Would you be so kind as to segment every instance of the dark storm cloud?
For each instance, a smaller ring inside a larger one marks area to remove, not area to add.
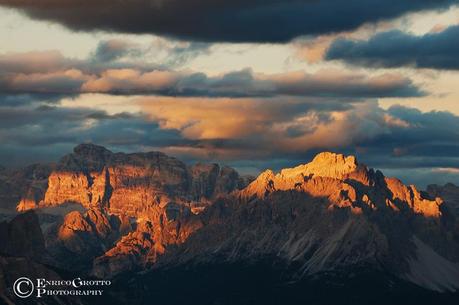
[[[384,67],[391,68],[403,66],[410,66],[420,68],[427,68],[451,70],[459,70],[459,35],[459,26],[452,26],[439,33],[431,33],[421,36],[416,36],[399,31],[391,31],[378,34],[366,41],[358,40],[338,39],[331,45],[326,54],[326,59],[331,60],[342,60],[348,63],[373,67]]]
[[[285,42],[302,35],[311,35],[345,31],[354,29],[365,23],[394,18],[409,12],[445,8],[458,1],[454,0],[413,0],[409,1],[389,0],[236,0],[225,0],[135,0],[127,1],[97,0],[88,2],[84,0],[18,0],[0,0],[0,5],[20,10],[33,18],[58,22],[72,29],[87,31],[98,30],[133,33],[151,33],[175,37],[189,40],[241,42]]]

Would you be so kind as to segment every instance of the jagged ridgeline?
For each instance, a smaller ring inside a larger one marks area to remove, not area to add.
[[[96,145],[82,143],[55,165],[35,165],[18,171],[0,170],[0,199],[6,220],[0,226],[2,266],[9,263],[5,258],[15,255],[27,263],[43,266],[42,270],[36,267],[34,272],[54,272],[53,276],[64,276],[48,268],[88,276],[113,279],[118,288],[111,292],[117,299],[142,304],[146,297],[157,297],[164,304],[188,304],[196,298],[206,304],[245,304],[282,304],[282,299],[292,303],[369,303],[385,304],[398,296],[417,295],[411,300],[420,304],[435,299],[455,303],[459,286],[459,188],[451,184],[440,186],[432,185],[424,192],[359,163],[355,157],[326,152],[319,154],[309,163],[275,173],[268,169],[256,178],[240,176],[234,169],[213,164],[199,164],[191,166],[159,152],[127,154],[115,153]],[[42,238],[41,243],[15,242],[18,236],[33,234]],[[170,290],[172,280],[175,287],[182,287],[195,298],[184,299]],[[15,210],[31,215],[19,221],[34,224],[17,226],[19,216],[11,220]],[[345,296],[346,286],[355,290],[346,297],[334,300],[332,290]],[[8,278],[3,270],[3,287],[9,287]],[[41,249],[38,256],[30,255],[30,249]],[[13,296],[4,293],[4,297],[14,302]],[[222,276],[229,282],[225,287]]]

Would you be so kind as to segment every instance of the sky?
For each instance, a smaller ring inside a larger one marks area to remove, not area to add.
[[[277,170],[307,162],[320,150],[356,155],[359,160],[371,167],[381,169],[386,175],[399,177],[406,183],[423,187],[431,183],[459,182],[459,4],[457,0],[420,0],[406,1],[384,0],[186,0],[92,0],[0,0],[0,164],[7,167],[18,167],[39,162],[55,162],[79,143],[96,143],[118,152],[161,151],[187,162],[215,162],[232,166],[244,174],[256,174],[267,168]]]

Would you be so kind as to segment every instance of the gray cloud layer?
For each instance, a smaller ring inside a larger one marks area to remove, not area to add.
[[[258,74],[248,69],[226,73],[220,76],[209,77],[205,73],[172,70],[167,68],[118,62],[113,60],[128,52],[133,52],[129,46],[117,41],[99,45],[93,57],[85,60],[78,60],[67,58],[54,51],[0,55],[0,90],[5,94],[74,95],[84,93],[99,93],[132,95],[149,94],[169,96],[234,97],[262,97],[285,96],[310,97],[353,98],[386,97],[406,97],[421,96],[426,94],[407,78],[395,73],[376,76],[369,76],[361,73],[323,70],[312,74],[301,72],[292,72],[277,74]]]
[[[152,33],[191,40],[241,42],[285,42],[302,35],[331,33],[352,30],[365,23],[394,18],[406,13],[423,10],[445,8],[458,1],[454,0],[413,0],[409,1],[389,0],[353,0],[349,1],[337,0],[231,0],[187,0],[133,0],[129,1],[95,0],[89,2],[85,0],[0,0],[0,5],[18,9],[34,18],[62,23],[72,29],[85,31],[96,30],[136,33]]]
[[[439,33],[430,33],[423,36],[416,36],[398,31],[391,31],[378,34],[366,41],[341,39],[337,40],[331,45],[326,54],[326,59],[331,60],[342,60],[352,64],[362,65],[372,67],[384,67],[391,68],[403,66],[410,66],[420,68],[427,68],[451,70],[459,70],[459,35],[459,26],[452,26]]]

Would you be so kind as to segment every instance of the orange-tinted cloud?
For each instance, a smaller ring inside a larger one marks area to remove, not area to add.
[[[229,145],[229,150],[234,152],[240,149],[252,150],[251,154],[263,153],[264,150],[273,153],[289,153],[309,150],[316,148],[324,149],[329,148],[344,147],[354,143],[372,138],[387,131],[390,126],[402,124],[402,120],[394,118],[384,112],[373,103],[357,104],[347,110],[336,110],[324,111],[314,105],[295,100],[221,99],[173,98],[143,98],[136,101],[151,120],[158,122],[162,129],[178,130],[185,139],[198,140],[209,143],[225,140],[234,143]],[[216,147],[200,147],[199,151],[207,149],[212,149]],[[218,154],[218,149],[213,151]]]

